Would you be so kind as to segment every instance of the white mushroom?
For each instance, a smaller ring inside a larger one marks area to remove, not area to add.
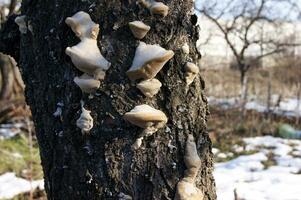
[[[203,200],[204,196],[203,192],[198,188],[196,187],[195,183],[195,179],[199,170],[201,166],[201,160],[198,155],[195,141],[193,135],[189,134],[186,143],[184,161],[187,168],[185,171],[185,174],[183,178],[177,185],[177,189],[175,197],[175,200]]]
[[[100,86],[100,81],[95,79],[92,77],[86,74],[83,74],[82,76],[74,78],[74,82],[79,86],[83,93],[94,93]]]
[[[141,21],[132,21],[134,22],[130,22],[129,25],[130,29],[135,37],[138,39],[140,39],[144,38],[146,34],[147,34],[151,27],[145,24]]]
[[[28,29],[25,21],[26,17],[26,15],[21,15],[23,16],[19,16],[15,18],[15,23],[19,26],[19,30],[22,34],[26,34]]]
[[[84,108],[84,104],[82,100],[81,102],[81,110],[82,112],[79,119],[76,122],[77,127],[80,128],[82,133],[85,134],[89,133],[89,132],[93,127],[93,119],[91,115],[90,116],[91,111],[87,110]]]
[[[97,41],[96,39],[98,35],[99,29],[99,25],[93,22],[88,14],[82,11],[80,11],[73,16],[66,19],[66,23],[70,26],[76,35],[81,39],[80,43],[72,47],[67,47],[65,51],[68,56],[70,56],[73,63],[78,69],[87,74],[94,77],[96,79],[101,80],[104,78],[105,72],[111,65],[102,55],[97,45]]]
[[[66,48],[66,54],[70,56],[73,63],[79,70],[99,80],[102,80],[105,72],[111,65],[101,54],[99,49],[97,45],[97,41],[93,39],[85,38],[80,42],[80,43],[75,46]]]
[[[160,15],[164,17],[168,15],[169,7],[164,4],[165,3],[154,1],[156,0],[140,0],[140,1],[144,6],[150,10],[151,14],[156,14]]]
[[[132,80],[141,79],[151,79],[155,77],[156,75],[170,59],[174,56],[174,52],[171,50],[167,50],[163,48],[158,45],[148,45],[143,42],[140,42],[140,43],[136,50],[134,59],[131,67],[127,72],[128,77]]]
[[[160,81],[159,80],[154,78],[154,79],[145,80],[141,82],[138,85],[137,83],[137,88],[147,97],[151,98],[152,97],[158,93],[162,85]]]
[[[183,53],[185,54],[189,54],[190,52],[189,46],[188,43],[186,43],[181,47],[183,48],[181,48]]]
[[[186,72],[185,77],[187,86],[188,86],[192,83],[199,72],[199,67],[193,63],[189,62],[187,62],[185,66],[185,70]]]
[[[183,180],[181,180],[177,185],[177,192],[176,190],[175,200],[202,200],[204,199],[204,195],[202,191],[200,189],[196,187],[194,183],[187,182]]]
[[[70,26],[73,31],[76,35],[78,37],[81,39],[86,38],[96,39],[98,35],[99,31],[99,25],[93,22],[89,14],[82,11],[80,11],[71,17],[66,18],[65,23]]]
[[[133,146],[134,150],[140,147],[142,143],[143,137],[152,135],[154,133],[160,128],[164,127],[168,120],[166,116],[163,112],[145,104],[137,106],[129,112],[125,113],[124,115],[124,119],[135,125],[144,129],[144,130],[140,135],[136,141]]]

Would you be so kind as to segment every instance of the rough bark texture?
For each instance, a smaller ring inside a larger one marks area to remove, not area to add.
[[[26,93],[27,101],[31,108],[41,151],[41,156],[45,177],[45,187],[49,199],[118,199],[118,194],[123,193],[129,195],[134,199],[173,199],[177,183],[183,176],[185,168],[183,159],[185,143],[188,133],[193,134],[197,140],[197,145],[202,162],[202,166],[199,172],[197,184],[205,193],[205,199],[216,200],[214,181],[212,175],[212,162],[211,143],[206,130],[206,117],[208,113],[207,102],[202,92],[205,86],[200,75],[187,90],[185,86],[184,64],[188,61],[196,62],[199,57],[195,45],[198,35],[198,28],[195,24],[197,18],[192,14],[193,0],[168,0],[162,1],[170,7],[170,14],[165,18],[150,15],[149,11],[140,5],[134,0],[100,0],[96,1],[82,0],[22,0],[22,14],[27,16],[27,22],[32,25],[33,31],[21,36],[20,64],[24,81],[26,85]],[[66,47],[76,45],[79,41],[71,30],[64,22],[65,18],[81,10],[88,12],[96,23],[100,24],[101,31],[98,40],[103,55],[112,63],[112,67],[107,71],[106,78],[98,92],[100,94],[91,99],[81,94],[80,90],[72,81],[75,76],[81,74],[73,65],[70,59],[64,52]],[[159,44],[163,47],[175,51],[175,56],[160,72],[157,77],[163,85],[159,93],[153,99],[145,98],[128,78],[125,73],[131,65],[138,42],[132,35],[128,27],[128,21],[141,20],[151,26],[151,30],[143,41],[150,44]],[[137,137],[142,130],[125,121],[122,116],[137,105],[146,103],[165,112],[169,119],[165,129],[161,129],[151,137],[147,138],[139,150],[133,151],[131,147]],[[80,99],[84,100],[94,119],[94,127],[89,136],[83,136],[75,124],[80,114]],[[59,102],[64,104],[62,117],[56,119],[53,115]],[[185,56],[180,49],[184,42],[188,42],[190,49],[190,56]],[[168,146],[169,141],[178,149],[171,151]]]

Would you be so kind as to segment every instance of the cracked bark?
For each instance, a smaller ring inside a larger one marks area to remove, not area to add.
[[[205,85],[201,75],[197,77],[193,84],[187,90],[185,86],[185,77],[184,66],[187,61],[192,61],[196,63],[199,58],[195,44],[198,37],[198,28],[195,24],[196,19],[191,10],[193,6],[193,0],[168,0],[162,1],[170,7],[170,14],[164,18],[156,16],[151,16],[148,10],[137,4],[135,0],[100,0],[96,1],[64,0],[47,1],[43,0],[23,0],[21,11],[27,16],[27,20],[33,26],[33,31],[21,36],[20,64],[24,81],[26,85],[26,99],[31,108],[39,143],[48,199],[118,199],[118,195],[122,193],[129,195],[134,199],[173,199],[178,181],[183,177],[185,168],[183,159],[186,139],[188,133],[193,134],[196,138],[199,155],[202,160],[202,166],[197,179],[197,186],[205,192],[205,200],[216,199],[214,182],[212,174],[213,167],[212,162],[211,143],[206,130],[206,122],[208,113],[207,100],[203,93]],[[103,54],[112,64],[98,93],[93,99],[89,99],[87,95],[82,95],[80,90],[73,82],[73,78],[81,73],[72,65],[71,59],[64,53],[66,47],[80,42],[64,22],[65,18],[81,10],[88,12],[96,23],[100,24],[99,46]],[[125,73],[131,65],[138,42],[132,35],[128,27],[128,21],[141,20],[152,27],[143,41],[150,44],[159,44],[163,47],[175,51],[175,57],[167,63],[157,76],[163,85],[159,93],[153,99],[145,98],[128,78]],[[142,130],[123,120],[122,115],[137,105],[146,103],[163,111],[168,116],[169,120],[165,129],[161,129],[151,137],[145,139],[141,148],[135,151],[131,150],[131,146]],[[91,110],[95,123],[90,135],[84,137],[74,123],[80,114],[80,99],[85,101],[87,109]],[[59,101],[64,104],[61,120],[53,116]],[[186,56],[180,49],[186,41],[190,47],[190,55]],[[170,151],[167,144],[170,140],[177,149]],[[13,54],[18,55],[15,50]]]

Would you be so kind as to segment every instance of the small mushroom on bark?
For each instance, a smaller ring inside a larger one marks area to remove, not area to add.
[[[185,78],[187,86],[188,86],[192,83],[199,72],[199,67],[193,63],[189,62],[187,62],[185,66],[185,72],[186,70]]]
[[[183,53],[185,54],[189,54],[190,52],[189,46],[188,43],[186,43],[181,47],[183,48],[181,48]]]
[[[66,24],[71,27],[72,30],[76,35],[78,37],[81,39],[86,38],[97,39],[97,38],[99,31],[99,25],[93,22],[89,14],[85,12],[81,11],[79,11],[71,17],[67,17],[65,21]]]
[[[144,42],[140,42],[140,43],[136,50],[134,59],[131,67],[127,72],[128,77],[132,80],[143,79],[151,79],[155,77],[156,75],[170,59],[174,56],[174,52],[171,50],[167,50],[163,48],[158,45],[148,45]]]
[[[96,91],[100,86],[100,81],[95,79],[92,77],[86,74],[83,74],[82,76],[74,78],[74,82],[79,86],[83,93],[92,93]]]
[[[22,15],[15,18],[15,23],[19,26],[19,30],[22,34],[26,34],[28,29],[25,21],[26,17],[26,15]]]
[[[196,187],[195,182],[196,177],[199,170],[201,166],[201,160],[198,155],[195,141],[193,135],[189,134],[186,143],[184,161],[187,168],[184,175],[183,179],[181,179],[177,185],[177,189],[175,197],[175,200],[203,200],[204,196],[203,192],[198,188]]]
[[[134,22],[130,22],[129,25],[130,29],[135,37],[138,39],[143,39],[146,35],[150,29],[151,27],[147,25],[141,21],[132,21]]]
[[[142,81],[138,84],[137,83],[137,88],[147,97],[151,98],[152,97],[158,93],[162,85],[160,81],[159,80],[154,78],[155,79],[151,79]]]
[[[89,132],[93,127],[93,119],[91,115],[90,116],[91,111],[87,110],[84,108],[84,104],[82,100],[81,102],[81,112],[82,110],[80,117],[76,122],[77,127],[80,128],[82,133],[85,134],[89,133]]]
[[[152,135],[154,133],[160,128],[164,127],[168,120],[166,116],[163,112],[145,104],[137,106],[129,112],[125,113],[124,115],[124,119],[137,126],[144,129],[143,131],[138,138],[133,146],[134,150],[135,149],[139,148],[142,143],[143,137]]]
[[[162,2],[158,2],[154,0],[140,0],[141,4],[150,10],[151,14],[156,14],[160,15],[164,17],[168,15],[169,7],[163,3]]]
[[[72,47],[67,47],[65,51],[68,56],[70,56],[73,63],[79,70],[89,75],[94,77],[96,79],[101,80],[104,78],[105,72],[111,65],[102,55],[97,45],[97,41],[96,39],[98,35],[99,29],[99,25],[93,22],[88,14],[82,11],[80,11],[73,16],[66,19],[66,22],[71,28],[74,32],[82,41],[76,45]]]

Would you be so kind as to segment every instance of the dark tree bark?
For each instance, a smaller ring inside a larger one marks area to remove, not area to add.
[[[70,0],[22,0],[22,14],[27,16],[27,22],[31,24],[33,31],[29,31],[21,36],[20,64],[24,81],[26,86],[26,97],[32,111],[39,143],[48,199],[118,199],[118,195],[122,193],[129,195],[134,199],[173,199],[178,181],[183,177],[185,168],[183,157],[185,152],[185,142],[189,133],[195,136],[199,155],[202,160],[202,165],[197,178],[197,186],[204,191],[205,199],[216,200],[214,181],[212,174],[213,166],[212,162],[211,143],[206,130],[206,123],[208,111],[207,102],[203,92],[205,86],[202,77],[198,76],[187,92],[184,68],[186,61],[192,61],[196,63],[199,57],[195,45],[198,38],[198,28],[195,23],[196,16],[192,14],[193,0],[168,0],[162,1],[170,7],[169,15],[164,18],[150,15],[149,11],[133,0],[100,0],[96,1]],[[93,99],[89,99],[87,95],[83,95],[78,87],[73,83],[73,78],[80,73],[73,65],[69,57],[65,55],[65,47],[77,44],[79,41],[69,27],[64,23],[65,19],[80,10],[88,12],[96,23],[100,23],[100,34],[98,38],[102,53],[112,64],[98,93]],[[167,63],[157,76],[163,85],[159,93],[151,99],[145,98],[128,78],[125,73],[131,65],[138,42],[132,35],[128,27],[128,21],[141,20],[150,25],[151,29],[143,41],[149,44],[159,44],[163,47],[175,51],[175,57]],[[141,148],[137,150],[132,150],[131,146],[142,130],[125,121],[122,116],[137,105],[145,103],[163,111],[169,119],[166,128],[161,129],[152,136],[145,139]],[[85,100],[86,108],[92,111],[91,115],[94,119],[94,126],[89,135],[83,136],[76,126],[76,121],[80,114],[80,99]],[[59,102],[64,104],[61,119],[53,116]],[[190,55],[187,56],[180,51],[181,47],[186,41],[190,47]],[[168,146],[170,141],[177,149],[171,152]]]

